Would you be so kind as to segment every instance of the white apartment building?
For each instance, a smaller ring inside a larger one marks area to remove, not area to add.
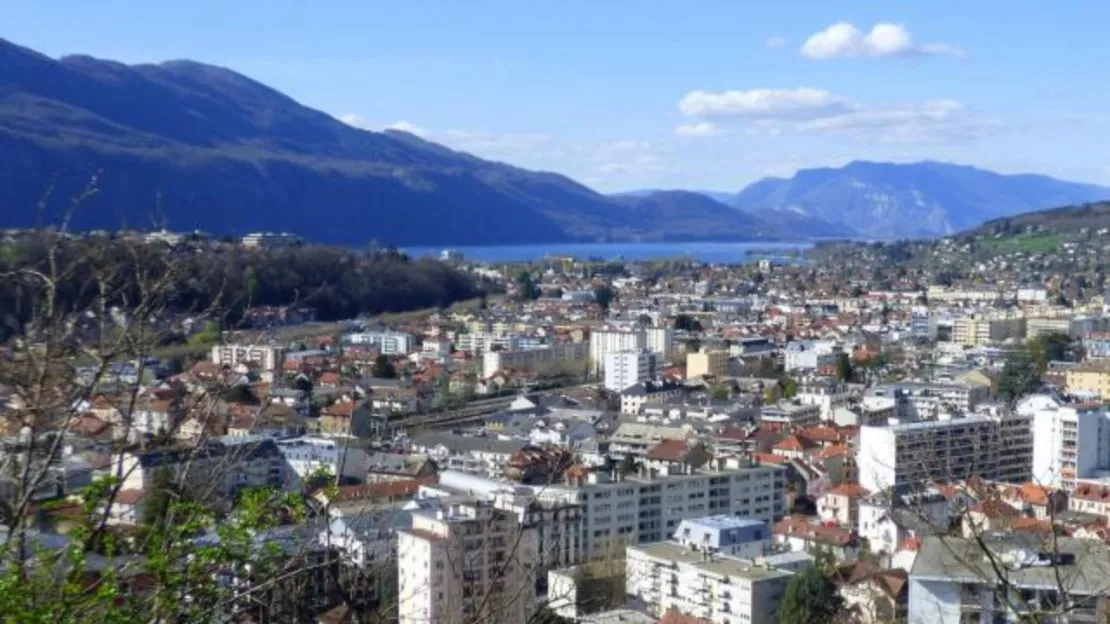
[[[229,344],[213,346],[209,357],[216,365],[233,367],[240,363],[253,363],[258,365],[262,371],[272,371],[280,369],[284,361],[284,351],[281,347],[263,345]]]
[[[674,330],[669,327],[651,327],[644,330],[647,350],[653,352],[661,363],[667,361],[673,353],[673,348]]]
[[[690,548],[710,553],[752,559],[763,556],[771,547],[771,531],[766,522],[724,514],[684,520],[680,523],[673,536],[673,541]]]
[[[1110,469],[1110,408],[1104,404],[1086,404],[1070,405],[1058,403],[1046,396],[1034,404],[1031,396],[1029,410],[1033,412],[1033,445],[1032,478],[1037,482],[1048,487],[1064,488],[1069,491],[1074,489],[1076,480],[1096,478]]]
[[[784,350],[784,368],[787,372],[805,370],[814,370],[835,364],[838,354],[838,347],[835,342],[824,340],[815,340],[813,341],[795,341],[788,344]]]
[[[376,346],[383,355],[406,355],[414,349],[414,339],[412,335],[404,332],[388,331],[372,331],[370,332],[359,332],[348,334],[345,338],[349,344],[356,345]]]
[[[510,351],[518,349],[519,343],[519,336],[513,333],[500,334],[485,332],[471,332],[458,335],[455,341],[455,348],[460,351],[471,353],[478,355],[483,354],[497,347],[505,351]]]
[[[820,407],[820,419],[824,421],[832,420],[834,412],[837,408],[848,405],[849,393],[847,387],[843,384],[833,380],[819,379],[815,381],[803,383],[800,388],[796,397],[799,402],[804,405],[814,405]]]
[[[694,470],[678,466],[662,472],[644,470],[637,474],[612,478],[603,473],[592,473],[587,477],[567,485],[549,486],[538,493],[540,500],[576,503],[582,506],[583,546],[588,558],[595,559],[613,555],[611,549],[614,543],[632,544],[659,541],[672,537],[682,520],[713,515],[724,514],[764,521],[770,524],[784,515],[785,472],[781,466],[758,465],[736,458],[712,461],[709,469]]]
[[[1053,540],[1053,548],[1046,553],[1043,536],[1015,533],[1004,534],[988,533],[981,540],[946,537],[925,537],[909,575],[908,624],[962,624],[966,622],[1105,622],[1108,610],[1105,596],[1110,583],[1110,550],[1101,540],[1060,537]],[[999,571],[990,563],[984,549],[988,549],[998,563]]]
[[[532,530],[521,524],[515,514],[494,507],[491,503],[478,501],[460,502],[444,501],[443,505],[427,511],[417,511],[412,514],[412,528],[398,531],[398,614],[400,624],[458,623],[479,621],[502,622],[525,622],[533,607],[537,547]]]
[[[605,355],[611,352],[634,351],[641,351],[647,348],[647,340],[646,333],[642,330],[593,330],[590,335],[589,358],[590,371],[596,376],[603,374]]]
[[[771,624],[776,622],[776,611],[792,573],[775,568],[768,564],[730,556],[712,555],[675,542],[661,542],[628,547],[626,551],[626,592],[644,601],[652,615],[660,617],[670,609],[717,624]]]
[[[495,375],[499,370],[510,368],[518,371],[555,373],[560,372],[581,374],[585,370],[588,354],[588,345],[583,342],[570,342],[529,349],[485,351],[483,357],[483,375],[487,379]]]
[[[971,417],[909,423],[883,427],[861,426],[857,455],[860,485],[872,492],[915,487],[939,480],[954,480],[976,475],[988,480],[997,479],[1000,454],[1026,454],[1024,459],[1015,460],[1029,462],[1028,451],[1001,444],[999,423],[991,418],[975,416]],[[1007,462],[1016,461],[1011,457],[1007,457]]]
[[[361,482],[365,480],[369,464],[369,457],[364,447],[356,444],[354,440],[342,438],[303,436],[301,437],[276,440],[277,445],[289,468],[290,484],[299,486],[300,481],[318,471],[325,470],[334,476],[353,478]]]
[[[647,350],[640,351],[617,351],[606,353],[604,363],[604,387],[614,392],[620,392],[641,382],[649,381],[655,377],[657,361],[657,356],[654,352]]]
[[[928,420],[948,411],[954,411],[960,413],[970,413],[982,402],[989,398],[989,388],[967,383],[945,383],[899,382],[897,383],[877,386],[868,390],[867,397],[885,397],[895,399],[897,407],[897,418],[904,421]]]
[[[951,341],[958,344],[973,346],[984,345],[1000,342],[1013,338],[1023,338],[1026,333],[1026,321],[1025,317],[1007,316],[997,316],[989,317],[969,316],[953,320]]]

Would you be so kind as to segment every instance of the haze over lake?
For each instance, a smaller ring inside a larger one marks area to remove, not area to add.
[[[608,260],[622,259],[634,261],[686,257],[712,263],[743,263],[763,256],[810,249],[814,243],[807,241],[793,242],[674,242],[624,243],[560,243],[544,244],[448,247],[463,254],[466,260],[490,262],[523,262],[556,256],[569,256],[577,258],[602,258]],[[407,247],[402,250],[416,258],[429,255],[438,256],[446,247]]]

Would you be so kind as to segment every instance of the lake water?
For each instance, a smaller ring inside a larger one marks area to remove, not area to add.
[[[622,259],[632,261],[662,259],[683,257],[711,263],[740,263],[752,261],[764,256],[774,256],[793,251],[802,251],[813,247],[813,242],[801,241],[797,242],[661,242],[639,243],[565,243],[518,245],[472,246],[450,247],[462,254],[466,260],[496,263],[503,262],[523,262],[541,259],[547,257],[602,258],[608,260]],[[445,247],[407,247],[402,250],[414,257],[430,255],[438,257]]]

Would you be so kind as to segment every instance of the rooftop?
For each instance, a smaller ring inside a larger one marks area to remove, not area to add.
[[[792,575],[788,572],[767,566],[761,566],[752,561],[728,556],[714,555],[709,559],[703,553],[673,542],[658,542],[628,547],[628,551],[637,551],[649,557],[664,561],[672,561],[693,566],[702,572],[722,577],[733,577],[752,582],[784,578]]]

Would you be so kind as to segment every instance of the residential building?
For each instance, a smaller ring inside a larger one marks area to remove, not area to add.
[[[1034,481],[1048,487],[1073,490],[1077,480],[1094,478],[1110,468],[1110,408],[1105,404],[1062,404],[1047,400],[1033,408],[1033,446],[1032,477]]]
[[[525,448],[528,444],[528,440],[465,436],[449,432],[430,432],[414,438],[411,442],[411,451],[428,455],[442,470],[455,470],[474,474],[499,476],[508,465],[513,454]]]
[[[972,539],[948,537],[925,537],[909,575],[909,624],[960,624],[973,621],[984,622],[1051,621],[1056,622],[1103,622],[1108,615],[1106,592],[1110,584],[1110,549],[1100,540],[1059,537],[1054,539],[1051,551],[1045,548],[1042,536],[1012,532],[985,534]]]
[[[897,382],[892,384],[885,384],[869,389],[865,400],[874,397],[893,398],[896,402],[897,418],[902,421],[911,421],[932,419],[945,412],[966,413],[973,412],[978,405],[989,398],[990,389],[981,385],[966,383]]]
[[[512,351],[518,349],[519,343],[519,338],[516,334],[510,333],[498,334],[490,332],[471,332],[458,335],[455,341],[455,346],[457,350],[478,355],[497,349],[507,351]]]
[[[847,405],[849,397],[848,389],[845,385],[831,378],[818,378],[813,380],[802,383],[796,396],[797,400],[804,405],[817,405],[820,409],[820,419],[824,421],[833,420],[834,411],[838,408]]]
[[[299,486],[303,480],[317,473],[324,472],[333,476],[361,482],[365,479],[368,467],[368,455],[365,448],[350,438],[302,436],[300,437],[277,440],[277,445],[289,468],[289,478],[292,485]]]
[[[629,455],[636,457],[644,457],[650,449],[662,442],[670,440],[685,440],[690,433],[682,427],[671,427],[644,423],[624,422],[619,425],[609,437],[609,451],[612,456],[622,458]]]
[[[1065,371],[1066,388],[1070,393],[1087,395],[1101,399],[1110,399],[1110,361],[1104,360],[1098,360],[1085,363]]]
[[[622,414],[638,414],[645,403],[657,403],[675,399],[683,395],[684,389],[681,384],[664,381],[660,382],[648,381],[643,381],[620,391],[620,410]]]
[[[771,533],[767,523],[760,520],[737,517],[732,515],[720,514],[706,517],[683,520],[674,533],[672,540],[687,547],[709,553],[753,559],[763,556],[771,547]]]
[[[589,356],[590,372],[597,377],[604,373],[605,355],[611,352],[640,351],[647,348],[647,337],[644,330],[597,330],[590,333]]]
[[[284,350],[279,347],[264,345],[229,344],[213,346],[209,357],[216,365],[233,367],[241,363],[252,363],[258,365],[261,371],[272,371],[280,369],[284,362]]]
[[[1028,453],[1020,448],[1003,448],[999,441],[999,422],[980,416],[967,417],[908,423],[882,427],[863,426],[860,431],[857,458],[860,485],[873,492],[894,488],[901,489],[919,486],[927,482],[960,479],[975,475],[991,480],[997,477],[1000,453]]]
[[[386,355],[406,355],[414,350],[415,345],[413,336],[409,333],[393,331],[368,331],[348,334],[344,337],[349,344],[356,345],[363,345],[377,347],[380,353]]]
[[[154,487],[160,471],[174,483],[180,482],[185,490],[211,491],[226,496],[244,488],[271,487],[284,487],[288,478],[288,465],[273,439],[226,439],[210,440],[199,446],[175,446],[123,453],[121,457],[121,474],[125,475],[121,489],[148,492]]]
[[[615,351],[605,354],[604,373],[604,385],[606,389],[615,392],[620,392],[635,385],[652,380],[656,376],[657,356],[654,352],[645,349],[640,351]]]
[[[720,624],[740,622],[756,624],[773,624],[776,620],[776,611],[792,573],[737,557],[712,555],[672,541],[628,547],[626,551],[626,593],[645,602],[651,614],[659,618],[672,609],[699,621]]]
[[[715,460],[701,470],[676,464],[664,471],[643,470],[627,475],[594,472],[571,479],[566,485],[549,485],[537,493],[540,500],[555,500],[582,505],[583,544],[589,559],[611,556],[610,548],[616,543],[632,544],[661,541],[674,535],[682,520],[724,514],[772,523],[785,513],[784,499],[785,475],[783,468],[772,465],[756,465],[747,459]]]
[[[787,372],[816,370],[829,366],[835,365],[840,349],[834,341],[794,341],[789,343],[784,350],[784,367]]]
[[[804,404],[798,401],[787,401],[783,400],[771,405],[764,405],[760,413],[760,422],[802,427],[820,422],[821,418],[821,406],[813,404]]]
[[[952,335],[952,342],[968,346],[976,346],[997,343],[1014,338],[1024,338],[1026,333],[1026,319],[1022,317],[983,317],[973,315],[953,320]]]
[[[398,531],[398,620],[400,624],[457,623],[477,621],[524,622],[532,609],[537,547],[531,528],[521,524],[517,516],[484,501],[455,502],[446,501],[432,509],[412,512],[412,528]]]
[[[673,344],[674,332],[673,328],[667,327],[649,327],[644,330],[646,345],[646,349],[655,354],[660,363],[667,361],[671,356],[673,352]]]
[[[580,377],[585,372],[588,354],[588,345],[584,343],[567,342],[538,348],[506,350],[486,350],[483,356],[483,377],[488,379],[505,369],[554,375],[559,374],[576,375]]]
[[[687,378],[691,378],[703,376],[726,377],[730,372],[730,356],[727,350],[708,349],[703,347],[697,352],[687,354],[686,359],[687,368],[686,373]]]

